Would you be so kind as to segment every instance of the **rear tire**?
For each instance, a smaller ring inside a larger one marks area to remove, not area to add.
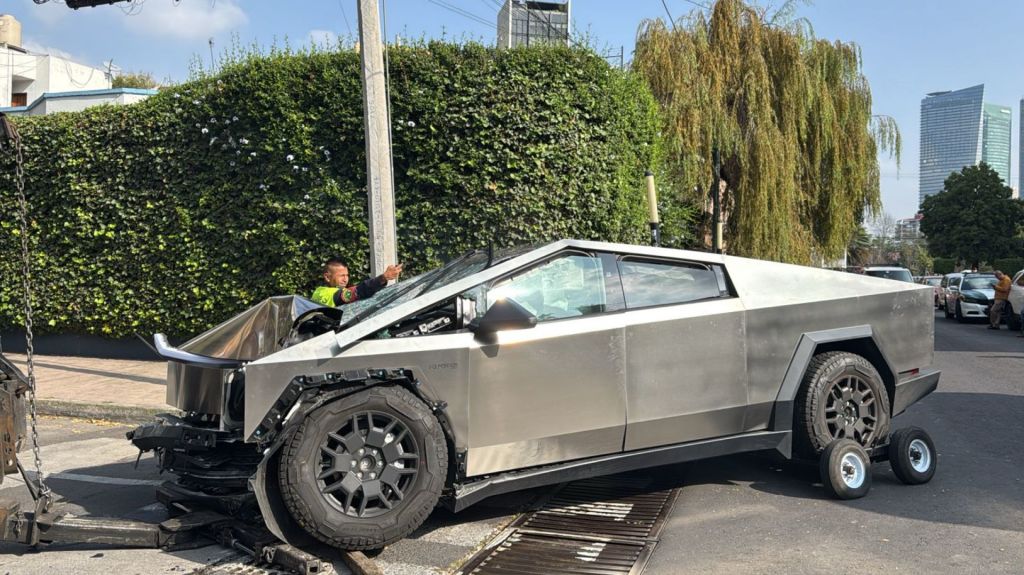
[[[378,549],[401,539],[420,526],[434,508],[445,485],[448,467],[447,445],[439,422],[426,405],[405,388],[378,386],[324,405],[309,414],[283,448],[278,480],[285,505],[297,524],[320,541],[342,549]]]
[[[873,365],[865,358],[849,352],[834,351],[817,354],[810,362],[797,398],[796,437],[796,452],[803,457],[814,458],[836,439],[850,438],[866,448],[870,448],[889,435],[890,411],[888,394],[881,377]]]
[[[844,438],[836,440],[829,444],[822,453],[819,465],[819,469],[823,485],[826,491],[830,496],[844,500],[854,499],[863,497],[870,491],[872,480],[870,459],[863,447],[853,440]]]
[[[937,458],[933,442],[929,435],[923,429],[916,427],[910,427],[897,430],[890,435],[889,454],[889,459],[893,472],[902,483],[909,485],[916,485],[926,483],[932,479],[936,470]]]

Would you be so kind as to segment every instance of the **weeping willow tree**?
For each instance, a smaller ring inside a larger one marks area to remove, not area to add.
[[[809,264],[814,257],[840,258],[857,231],[866,211],[875,214],[880,208],[878,152],[887,152],[899,159],[900,135],[892,118],[872,115],[870,86],[862,71],[860,49],[854,44],[816,39],[808,22],[792,19],[792,2],[772,14],[738,0],[717,0],[709,14],[698,10],[672,24],[653,19],[640,24],[633,66],[648,82],[663,111],[669,170],[684,200],[699,202],[712,180],[711,153],[716,146],[721,152],[721,173],[728,186],[723,203],[728,214],[725,237],[730,252],[753,257]]]

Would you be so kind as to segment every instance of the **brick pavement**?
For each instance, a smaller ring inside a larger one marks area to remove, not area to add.
[[[172,410],[165,402],[166,361],[119,360],[63,356],[35,355],[37,397],[43,406],[42,411],[57,415],[76,415],[122,419],[145,418],[156,412]],[[5,354],[21,371],[26,372],[25,354]]]

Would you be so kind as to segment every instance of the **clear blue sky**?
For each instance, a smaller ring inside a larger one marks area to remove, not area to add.
[[[920,100],[929,92],[986,84],[986,101],[1013,108],[1012,186],[1018,183],[1016,136],[1020,120],[1019,101],[1024,89],[1024,59],[1019,54],[1018,27],[1024,19],[1024,3],[1000,0],[972,8],[961,0],[820,0],[815,4],[801,5],[797,14],[809,19],[818,37],[855,42],[861,46],[865,71],[872,88],[875,113],[895,116],[904,137],[904,154],[898,178],[895,162],[881,159],[883,208],[897,218],[913,216],[917,208],[917,186]],[[57,1],[38,6],[30,0],[3,0],[0,11],[12,14],[22,22],[24,42],[29,49],[65,55],[96,67],[109,60],[126,71],[149,71],[156,79],[184,80],[188,75],[188,63],[196,54],[209,64],[209,38],[213,38],[216,53],[237,37],[241,43],[280,44],[286,37],[293,46],[317,39],[349,36],[356,28],[356,0],[179,0],[147,0],[140,6],[116,5],[73,11]],[[574,34],[588,36],[594,46],[616,52],[624,46],[628,62],[638,26],[643,19],[667,17],[661,0],[574,0],[573,5]],[[496,28],[424,0],[385,0],[388,37],[473,39],[493,43]],[[501,0],[441,0],[491,23]],[[675,18],[707,1],[665,0]]]

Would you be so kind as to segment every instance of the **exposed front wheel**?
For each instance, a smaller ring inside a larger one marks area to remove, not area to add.
[[[897,430],[890,436],[889,453],[889,458],[892,469],[897,478],[905,484],[912,485],[922,484],[931,480],[936,470],[937,460],[933,442],[928,434],[922,429],[915,426]]]
[[[322,406],[309,414],[283,449],[279,479],[285,505],[298,524],[319,540],[343,549],[376,549],[402,539],[422,523],[435,506],[444,487],[447,474],[447,445],[439,422],[426,405],[406,389],[399,387],[375,387]]]
[[[828,445],[822,453],[819,465],[820,473],[824,488],[831,496],[845,500],[860,498],[866,495],[870,489],[872,480],[869,456],[861,445],[850,439],[837,439]]]
[[[797,413],[795,429],[797,453],[805,457],[814,458],[836,439],[849,438],[868,449],[888,435],[890,420],[889,398],[881,377],[873,365],[865,358],[852,353],[835,351],[818,354],[812,360],[805,375],[797,401]]]

